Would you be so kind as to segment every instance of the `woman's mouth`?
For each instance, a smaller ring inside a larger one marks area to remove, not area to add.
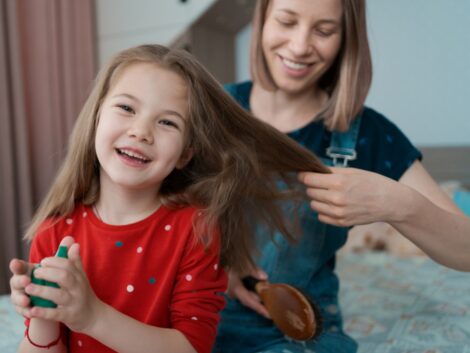
[[[281,56],[279,56],[280,59],[283,66],[285,70],[290,76],[299,77],[303,76],[308,73],[313,64],[314,63],[308,63],[291,60]]]

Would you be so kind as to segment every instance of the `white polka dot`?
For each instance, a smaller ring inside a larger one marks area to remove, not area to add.
[[[87,212],[83,212],[82,215],[83,218],[87,217]]]
[[[142,247],[138,247],[137,249],[137,253],[142,253],[143,252],[143,248]]]
[[[171,230],[171,225],[167,224],[169,225],[166,225],[164,229],[167,231]]]
[[[214,270],[216,270],[217,272],[218,268],[218,264],[214,264],[214,267],[213,265]]]
[[[202,212],[198,212],[197,215],[198,217],[202,216]]]
[[[134,291],[134,286],[132,285],[128,285],[126,289],[128,290],[126,291],[130,293]]]
[[[192,275],[188,274],[185,276],[185,278],[187,281],[191,281],[192,279]]]
[[[82,347],[83,345],[82,341],[80,340],[79,339],[77,343],[79,347]]]
[[[73,219],[69,218],[67,218],[66,221],[67,224],[70,225],[73,223]]]
[[[195,316],[194,316],[190,318],[192,319],[190,320],[196,321],[199,319]]]

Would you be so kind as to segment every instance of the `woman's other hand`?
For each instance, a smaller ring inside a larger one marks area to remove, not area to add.
[[[243,284],[239,274],[232,271],[228,272],[228,283],[227,294],[232,298],[236,299],[245,306],[253,310],[262,316],[270,319],[270,316],[265,306],[261,302],[260,297],[254,292],[248,290]],[[267,280],[267,274],[261,270],[257,270],[250,274],[250,275],[260,280]]]

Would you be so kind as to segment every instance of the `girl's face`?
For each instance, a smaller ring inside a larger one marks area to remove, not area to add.
[[[275,83],[281,90],[292,94],[301,93],[316,87],[320,78],[332,65],[340,49],[342,38],[342,23],[343,9],[341,0],[271,0],[267,10],[265,23],[263,28],[262,41],[262,47],[268,67]]]
[[[124,69],[115,80],[102,104],[95,139],[96,152],[100,165],[100,183],[112,183],[130,189],[141,189],[158,190],[163,180],[176,168],[182,168],[191,159],[191,152],[184,147],[189,113],[187,99],[187,90],[184,80],[174,72],[149,63],[135,63]]]

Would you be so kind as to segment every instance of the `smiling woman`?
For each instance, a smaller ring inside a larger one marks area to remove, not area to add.
[[[224,353],[247,352],[333,352],[351,353],[357,351],[357,344],[343,329],[343,320],[338,301],[339,279],[335,271],[335,253],[346,242],[349,227],[375,222],[386,222],[440,264],[459,270],[470,271],[470,238],[470,221],[440,188],[421,164],[422,155],[398,127],[381,114],[364,105],[371,81],[372,72],[366,22],[366,5],[364,0],[257,0],[253,21],[250,67],[253,81],[226,85],[226,89],[245,109],[250,111],[259,119],[273,126],[318,155],[327,164],[332,166],[330,174],[303,172],[298,177],[306,187],[310,201],[299,214],[301,226],[299,243],[293,245],[276,238],[275,246],[265,235],[262,226],[258,229],[257,238],[261,251],[254,276],[272,283],[284,282],[299,288],[319,304],[324,330],[316,339],[304,342],[293,342],[275,327],[259,297],[243,288],[239,273],[231,272],[228,291],[231,298],[223,311],[215,351]]]

